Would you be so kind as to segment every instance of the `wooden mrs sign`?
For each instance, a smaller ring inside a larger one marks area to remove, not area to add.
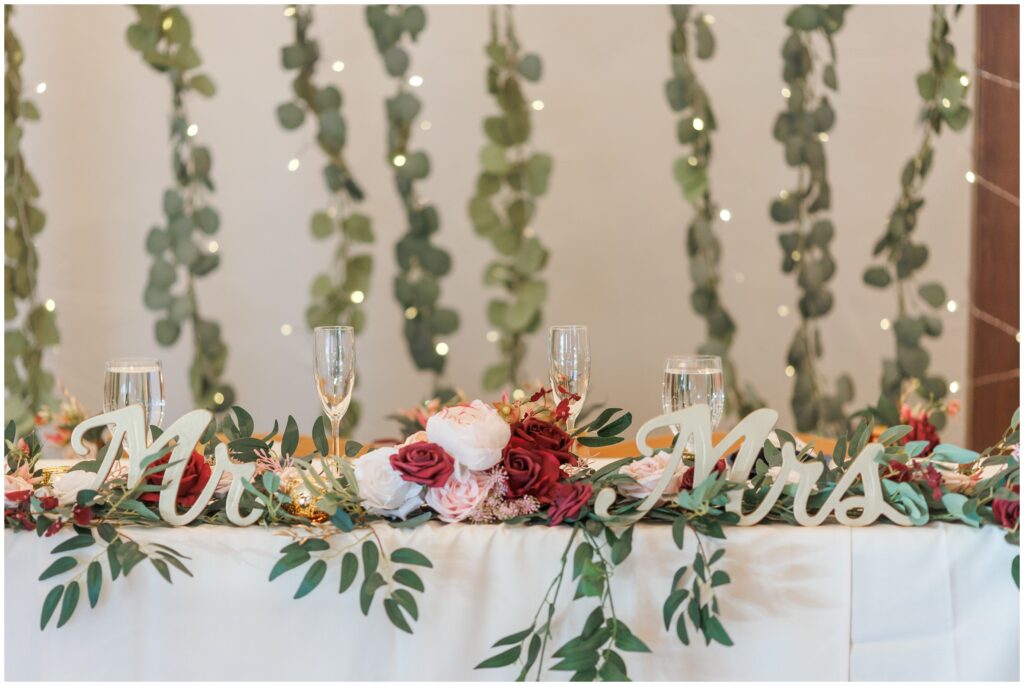
[[[146,457],[165,451],[172,440],[177,439],[169,460],[170,466],[163,472],[163,483],[167,485],[159,494],[159,512],[162,519],[170,524],[178,526],[187,524],[199,516],[210,501],[223,473],[228,471],[233,477],[227,494],[225,511],[230,523],[245,527],[257,521],[263,511],[255,508],[244,518],[239,511],[239,504],[244,487],[242,480],[251,480],[255,471],[255,465],[236,463],[229,458],[225,444],[218,444],[214,450],[215,461],[210,478],[192,507],[183,513],[178,513],[176,504],[181,480],[188,459],[212,418],[212,413],[206,410],[193,410],[172,423],[155,441],[148,442],[149,433],[142,405],[133,405],[85,420],[74,429],[71,438],[72,449],[82,456],[87,452],[81,440],[87,431],[96,427],[110,426],[112,436],[110,445],[98,469],[92,488],[98,490],[109,474],[118,452],[116,448],[126,442],[128,461],[127,487],[131,489],[138,485],[144,472],[142,462]]]
[[[820,462],[799,462],[791,442],[782,445],[782,467],[766,496],[752,512],[743,513],[742,490],[730,491],[726,510],[739,515],[739,526],[754,525],[764,518],[781,495],[791,472],[798,478],[793,509],[795,519],[802,526],[818,526],[832,514],[840,524],[848,526],[866,526],[883,516],[898,525],[911,526],[910,519],[884,500],[876,458],[885,448],[878,443],[868,444],[850,464],[823,505],[814,514],[807,511],[808,498],[824,467]],[[631,515],[614,517],[617,521],[638,520],[659,501],[679,466],[684,448],[692,439],[695,457],[693,484],[699,484],[709,476],[720,458],[742,438],[743,442],[725,477],[734,483],[746,483],[758,453],[777,421],[778,413],[769,409],[759,409],[744,418],[715,446],[711,445],[712,433],[709,406],[697,405],[692,407],[660,416],[645,423],[637,433],[636,443],[643,456],[652,456],[656,450],[647,443],[647,437],[657,429],[678,426],[679,436],[659,483]],[[604,488],[595,501],[595,511],[602,519],[611,517],[609,509],[615,500],[615,489]],[[846,494],[859,477],[863,487],[864,495]]]

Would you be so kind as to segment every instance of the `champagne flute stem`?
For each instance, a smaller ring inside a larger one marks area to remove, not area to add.
[[[342,455],[340,439],[340,429],[341,417],[331,416],[331,423],[332,436],[331,445],[331,451],[333,455],[339,457]]]

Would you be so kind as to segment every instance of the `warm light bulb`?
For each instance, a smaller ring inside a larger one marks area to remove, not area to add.
[[[731,212],[727,209],[722,209],[719,214],[720,217],[723,222],[727,222],[731,220]]]
[[[435,349],[438,355],[443,356],[447,355],[449,351],[449,345],[443,341],[436,344]]]
[[[524,399],[526,395],[524,389],[515,389],[512,394],[512,399],[516,401],[520,401]]]
[[[967,75],[962,75],[959,80],[962,86],[966,87],[969,86],[970,81]]]
[[[413,307],[407,307],[404,313],[405,317],[410,320],[414,319],[418,314],[417,308]]]
[[[493,343],[499,341],[499,333],[495,330],[489,330],[486,335],[486,341]]]
[[[351,302],[358,304],[364,302],[365,295],[362,291],[356,290],[351,293],[350,298]]]
[[[692,125],[695,130],[700,131],[704,129],[704,121],[698,117],[694,117]]]
[[[168,31],[173,25],[173,18],[169,16],[162,21],[161,27],[164,31]]]
[[[406,158],[403,154],[398,154],[393,158],[393,162],[394,166],[398,167],[402,167],[406,162]]]
[[[44,306],[47,311],[53,312],[56,306],[54,299],[46,299]]]
[[[783,200],[784,200],[788,199],[789,195],[788,191],[786,190],[781,190],[779,194],[779,198]]]
[[[828,134],[824,132],[822,132],[818,134],[818,139],[822,142],[828,142],[829,138]]]
[[[289,161],[287,167],[289,171],[293,172],[297,170],[300,166],[300,162],[297,158],[293,158],[293,159]]]
[[[891,324],[890,320],[886,318],[880,319],[880,328],[884,331],[889,329]]]
[[[425,131],[427,131],[431,129],[432,128],[432,124],[429,120],[425,120],[420,123],[420,128]]]
[[[545,106],[542,100],[533,100],[531,107],[536,111],[540,111],[544,109]]]
[[[790,365],[788,365],[785,369],[785,375],[788,377],[793,377],[795,374],[795,370],[794,366]]]
[[[951,313],[956,312],[958,306],[955,300],[949,300],[946,305],[946,309]]]
[[[420,87],[423,83],[423,78],[418,75],[414,75],[409,78],[408,82],[410,86],[415,87]]]
[[[296,12],[296,10],[294,6],[290,6],[286,8],[285,8],[283,12],[284,16],[289,17],[294,16]]]
[[[45,82],[41,82],[36,86],[35,90],[37,94],[42,94],[46,91],[47,87],[47,85]]]
[[[333,62],[332,67],[333,71],[340,72],[344,70],[345,66],[343,61],[338,60],[338,61]]]
[[[523,231],[523,236],[526,238],[530,238],[534,237],[536,232],[533,228],[528,226]]]
[[[690,166],[697,166],[699,162],[698,158],[695,156],[692,156],[688,157],[687,161]]]
[[[186,132],[189,137],[193,137],[197,135],[198,131],[198,124],[192,124],[187,128]]]
[[[217,253],[219,249],[219,244],[216,240],[211,240],[208,245],[208,251],[212,254]]]
[[[712,25],[716,22],[714,16],[708,14],[704,14],[703,17],[703,21],[708,25]]]
[[[777,312],[780,317],[784,317],[788,316],[789,312],[789,308],[785,305],[781,305],[777,308]]]
[[[801,257],[801,255],[800,251],[796,250],[795,250],[791,252],[791,258],[796,262],[800,261]]]
[[[219,405],[223,403],[225,399],[224,395],[220,392],[216,392],[213,397],[215,404]]]
[[[281,325],[280,329],[280,333],[284,336],[288,336],[292,334],[293,330],[290,324],[285,323]]]
[[[952,381],[949,385],[949,389],[950,393],[954,394],[958,392],[959,388],[959,383],[956,381]]]
[[[965,178],[967,182],[973,184],[976,180],[976,176],[973,171],[968,170],[965,174]]]
[[[941,102],[943,107],[948,109],[951,105],[951,101],[947,98],[943,98]]]
[[[791,97],[791,92],[789,88],[785,87],[781,88],[781,93],[784,98],[788,98]]]

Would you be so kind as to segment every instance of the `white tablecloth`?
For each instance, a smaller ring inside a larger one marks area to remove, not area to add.
[[[97,608],[89,610],[84,593],[74,617],[63,629],[38,630],[40,604],[53,583],[36,580],[54,557],[49,552],[57,541],[23,533],[5,533],[5,678],[13,680],[235,680],[471,680],[515,678],[514,668],[474,671],[498,638],[528,626],[557,567],[569,529],[430,525],[409,532],[378,527],[387,548],[410,545],[429,555],[435,568],[422,571],[427,593],[418,595],[421,616],[411,637],[391,627],[377,598],[369,617],[360,615],[355,587],[339,597],[337,563],[317,590],[298,601],[291,599],[304,572],[292,571],[269,584],[268,574],[287,538],[266,529],[213,527],[133,530],[133,538],[162,542],[192,557],[193,580],[178,574],[172,588],[146,562],[112,587],[106,582]],[[933,524],[915,530],[880,524],[862,530],[831,526],[809,529],[775,525],[727,529],[726,554],[721,564],[733,578],[720,592],[723,621],[736,646],[683,645],[662,626],[661,609],[674,569],[692,559],[692,549],[677,551],[666,526],[637,526],[633,552],[612,580],[619,614],[654,652],[625,654],[631,678],[647,680],[1017,680],[1019,676],[1019,595],[1009,573],[1016,550],[993,528],[974,530],[962,525]],[[555,647],[577,631],[596,601],[587,598],[570,604],[571,584],[559,600]],[[548,672],[547,679],[567,678],[567,672]]]

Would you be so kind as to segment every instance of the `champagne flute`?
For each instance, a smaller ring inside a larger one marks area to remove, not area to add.
[[[578,325],[550,326],[549,337],[549,379],[556,403],[568,398],[569,414],[567,421],[567,428],[571,433],[575,428],[575,422],[583,407],[589,384],[590,374],[590,353],[587,327]]]
[[[165,406],[164,383],[161,361],[153,358],[116,358],[106,362],[104,378],[103,407],[104,412],[111,412],[135,404],[140,404],[143,409],[147,433],[150,426],[162,426]]]
[[[319,396],[323,407],[331,422],[331,442],[329,451],[338,456],[342,455],[340,440],[340,423],[350,404],[355,380],[355,332],[351,326],[321,326],[314,329],[314,375]]]
[[[725,400],[725,392],[721,358],[717,356],[705,355],[692,356],[674,355],[667,358],[664,371],[662,395],[662,406],[665,414],[703,403],[709,405],[713,431],[721,421]],[[677,427],[672,427],[673,432],[678,432]]]

